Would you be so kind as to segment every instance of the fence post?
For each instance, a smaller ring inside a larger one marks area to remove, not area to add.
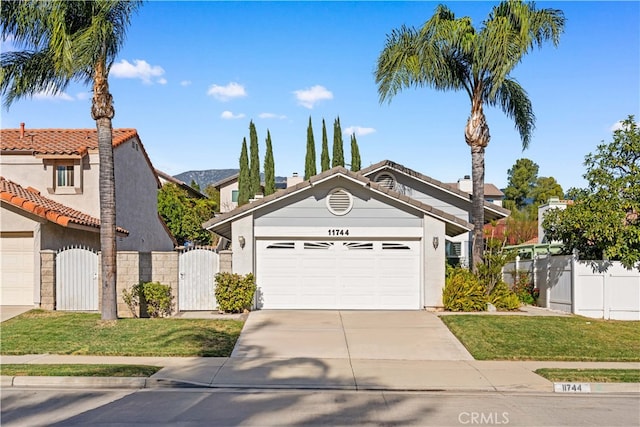
[[[579,254],[577,249],[574,249],[572,255],[570,264],[571,270],[571,313],[576,315],[576,279],[577,275],[576,266]]]
[[[518,254],[515,259],[515,267],[514,284],[517,283],[519,283],[520,277],[520,257]]]

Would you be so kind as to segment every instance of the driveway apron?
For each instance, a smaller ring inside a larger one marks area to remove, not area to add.
[[[231,358],[293,358],[298,357],[356,359],[420,360],[473,360],[473,358],[435,314],[424,311],[316,311],[294,310],[264,310],[250,313],[246,323],[233,351]]]

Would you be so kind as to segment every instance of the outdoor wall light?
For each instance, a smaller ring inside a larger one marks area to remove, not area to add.
[[[244,236],[239,236],[238,240],[239,242],[240,247],[243,248],[245,247],[246,242]]]
[[[437,249],[439,245],[439,237],[435,236],[437,237],[433,237],[433,241],[432,242],[434,249]]]

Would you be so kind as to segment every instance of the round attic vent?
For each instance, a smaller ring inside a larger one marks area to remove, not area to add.
[[[387,172],[384,172],[379,174],[375,177],[374,181],[379,184],[383,187],[392,190],[395,188],[396,182],[395,178],[391,173]]]
[[[352,209],[353,205],[353,197],[349,192],[342,188],[336,188],[331,191],[328,195],[326,199],[327,207],[330,212],[335,215],[346,215]]]

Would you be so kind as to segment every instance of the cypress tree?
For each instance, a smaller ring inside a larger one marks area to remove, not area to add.
[[[311,117],[309,117],[309,122],[307,130],[307,142],[305,164],[305,170],[304,179],[307,180],[312,176],[317,175],[316,164],[316,157],[314,137],[313,133]]]
[[[351,137],[351,171],[358,172],[361,168],[361,160],[360,156],[359,149],[356,138],[355,133]]]
[[[322,123],[322,140],[321,163],[321,168],[322,172],[326,171],[326,170],[330,169],[330,162],[328,144],[327,134],[325,122],[323,118]]]
[[[238,195],[238,207],[249,202],[250,196],[249,166],[249,162],[248,158],[246,138],[243,138],[242,146],[239,164],[240,169],[238,181],[239,192]]]
[[[257,132],[255,126],[251,120],[249,128],[250,130],[250,146],[249,150],[250,158],[249,170],[250,194],[249,198],[253,198],[256,194],[260,193],[260,166],[258,142]]]
[[[344,156],[342,135],[339,117],[337,117],[334,122],[333,150],[332,161],[332,167],[340,166],[344,166]]]
[[[267,196],[271,194],[275,193],[276,189],[275,182],[275,169],[271,138],[269,130],[267,130],[266,147],[266,151],[264,164],[265,182],[264,195]]]

